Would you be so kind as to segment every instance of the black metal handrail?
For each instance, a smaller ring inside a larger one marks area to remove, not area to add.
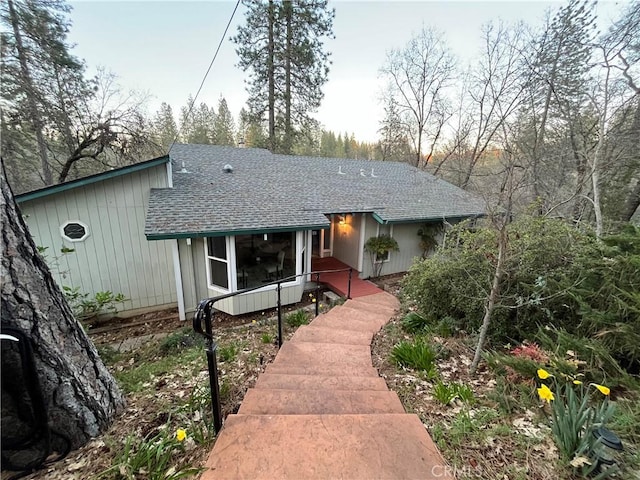
[[[277,300],[276,304],[278,321],[278,349],[282,346],[283,335],[282,330],[281,292],[282,284],[289,282],[303,276],[315,276],[316,290],[315,315],[319,315],[320,274],[349,271],[348,280],[347,299],[351,299],[351,284],[353,267],[342,269],[313,271],[294,275],[261,285],[205,299],[200,302],[193,317],[193,330],[205,337],[205,347],[207,358],[215,432],[219,432],[222,426],[222,419],[216,356],[217,345],[213,337],[212,323],[215,310],[214,304],[219,301],[275,285],[277,294]]]

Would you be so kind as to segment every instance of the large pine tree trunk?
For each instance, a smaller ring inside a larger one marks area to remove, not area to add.
[[[33,352],[37,374],[48,411],[50,428],[69,436],[72,448],[77,448],[102,432],[111,424],[116,415],[124,409],[125,401],[115,381],[102,362],[94,346],[74,317],[61,291],[53,279],[48,267],[38,252],[15,203],[2,165],[0,169],[2,241],[1,293],[2,325],[15,328],[28,335],[33,341]]]

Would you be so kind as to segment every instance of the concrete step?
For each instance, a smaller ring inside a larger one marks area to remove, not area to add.
[[[255,389],[318,390],[365,390],[388,391],[386,383],[383,378],[379,377],[364,376],[332,376],[310,375],[272,374],[264,372],[260,375],[254,387]]]
[[[306,325],[301,327],[295,332],[290,341],[297,342],[326,343],[358,345],[365,345],[370,346],[372,341],[373,333],[322,327],[313,325]]]
[[[405,413],[403,406],[395,392],[387,391],[369,391],[361,390],[353,391],[319,390],[249,389],[245,395],[240,408],[237,414],[272,415],[339,414],[367,414],[390,413]]]
[[[346,301],[342,306],[349,308],[354,308],[364,312],[371,312],[376,313],[383,314],[389,317],[393,316],[397,309],[393,307],[385,305],[372,304],[357,298]]]
[[[312,366],[316,365],[329,366],[358,366],[371,367],[372,365],[370,345],[357,345],[326,343],[296,342],[289,341],[284,343],[273,362],[274,365],[279,364],[286,364],[294,366]]]
[[[330,376],[368,377],[379,377],[377,369],[373,367],[335,365],[331,366],[319,365],[306,365],[302,366],[298,365],[279,364],[271,363],[265,369],[265,373],[276,374],[307,375]]]
[[[453,476],[417,416],[406,414],[358,415],[229,415],[209,457],[201,480],[228,479],[341,479],[399,479],[452,480]]]
[[[344,318],[337,315],[333,315],[329,316],[330,312],[320,316],[313,320],[310,325],[327,328],[331,328],[343,330],[348,330],[371,333],[376,333],[382,328],[383,324],[381,321],[359,320]]]
[[[365,302],[370,305],[373,304],[377,305],[390,307],[394,309],[399,308],[400,304],[399,300],[393,295],[387,292],[382,292],[376,294],[358,297],[353,300]]]
[[[365,311],[358,308],[349,307],[345,305],[337,307],[322,315],[322,317],[338,319],[346,323],[355,322],[353,321],[367,322],[380,327],[388,323],[391,315],[389,313],[381,312],[375,312]]]

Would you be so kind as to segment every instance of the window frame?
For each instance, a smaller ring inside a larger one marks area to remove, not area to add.
[[[226,258],[217,257],[213,255],[210,255],[209,248],[209,239],[217,237],[204,237],[205,253],[205,262],[207,281],[207,285],[209,289],[220,291],[226,293],[231,292],[234,286],[235,278],[231,278],[230,270],[231,255],[229,237],[224,235],[225,252]],[[212,283],[211,270],[211,260],[221,262],[226,264],[226,269],[227,287],[226,287]],[[235,262],[235,254],[233,258]]]
[[[381,235],[380,228],[382,226],[387,226],[389,227],[388,236],[392,238],[393,238],[393,224],[386,224],[382,225],[378,223],[377,225],[376,234],[377,238]],[[391,250],[387,251],[386,258],[381,260],[376,256],[374,263],[387,263],[391,260]],[[384,235],[388,234],[386,232],[382,232],[383,236]]]
[[[90,235],[89,229],[88,225],[83,222],[79,220],[66,220],[60,227],[60,233],[63,239],[67,241],[75,243],[76,242],[82,242],[86,240]],[[76,224],[80,226],[84,229],[84,235],[79,238],[72,238],[68,236],[65,232],[65,228],[72,224]]]

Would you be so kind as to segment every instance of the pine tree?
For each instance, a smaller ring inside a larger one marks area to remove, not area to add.
[[[249,100],[248,105],[250,113],[254,120],[262,120],[267,114],[270,149],[283,153],[291,153],[296,143],[296,138],[312,131],[315,123],[311,115],[319,106],[323,96],[322,89],[328,74],[329,55],[324,49],[323,38],[332,36],[334,11],[328,8],[326,0],[291,1],[275,2],[271,0],[267,3],[244,0],[247,10],[245,22],[232,39],[237,46],[236,51],[240,59],[238,66],[250,74],[248,85]]]
[[[194,100],[190,95],[187,101],[187,105],[181,108],[181,136],[183,141],[187,143],[200,144],[213,144],[213,131],[215,119],[215,113],[214,109],[209,107],[206,103],[201,102],[198,106],[194,105]]]
[[[35,138],[35,147],[39,156],[38,172],[44,185],[54,184],[54,173],[50,156],[50,141],[45,134],[53,125],[57,126],[58,114],[71,107],[76,94],[86,95],[90,90],[83,77],[84,69],[82,62],[70,54],[66,37],[69,26],[67,15],[70,8],[65,2],[57,0],[34,0],[30,1],[8,0],[2,5],[1,16],[2,22],[13,35],[3,34],[2,77],[2,97],[10,102],[6,108],[8,112],[3,123],[25,126],[12,132],[22,132],[22,138],[14,140],[23,143],[31,143]],[[23,168],[10,160],[12,168]],[[63,119],[64,127],[69,130],[69,122]]]
[[[220,145],[226,145],[231,146],[235,145],[235,128],[233,116],[229,110],[226,100],[224,98],[220,98],[217,112],[213,124],[212,138],[213,144]]]
[[[178,134],[178,131],[171,105],[163,101],[154,118],[152,125],[152,135],[156,143],[161,146],[161,147],[164,152],[168,152],[171,146],[176,139]]]

